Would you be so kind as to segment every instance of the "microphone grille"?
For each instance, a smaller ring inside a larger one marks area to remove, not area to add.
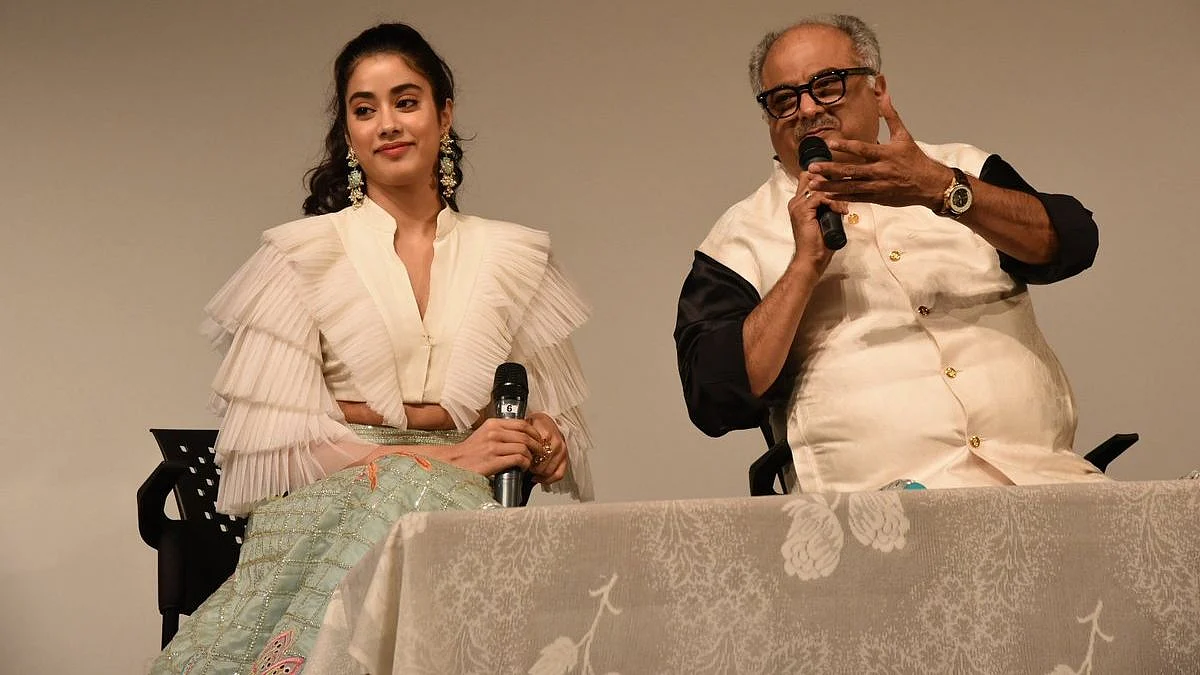
[[[527,372],[524,366],[520,363],[506,362],[498,366],[495,373],[494,388],[497,389],[503,386],[516,386],[528,391],[528,381]]]
[[[806,136],[801,142],[799,146],[799,156],[801,167],[805,169],[814,161],[830,161],[832,158],[831,153],[825,141],[818,136]]]

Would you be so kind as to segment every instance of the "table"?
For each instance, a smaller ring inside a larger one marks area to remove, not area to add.
[[[314,672],[602,674],[683,673],[1200,673],[1200,480],[1181,480],[624,503],[409,515],[349,573],[333,597],[309,668]]]

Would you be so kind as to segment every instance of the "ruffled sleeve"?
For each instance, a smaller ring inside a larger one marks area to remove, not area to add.
[[[588,310],[581,297],[551,260],[525,315],[525,319],[516,335],[511,360],[525,364],[530,380],[530,410],[544,412],[554,418],[563,434],[569,453],[569,469],[563,480],[543,487],[549,492],[570,494],[577,499],[591,501],[594,496],[588,456],[593,444],[582,411],[582,405],[588,396],[588,388],[570,337],[572,332],[587,320]]]
[[[500,221],[478,222],[488,240],[474,291],[447,368],[441,403],[460,429],[469,428],[489,400],[495,368],[506,360],[525,364],[530,380],[530,411],[545,412],[556,420],[569,447],[570,471],[562,481],[546,487],[547,491],[572,494],[576,499],[590,500],[594,497],[587,455],[593,444],[580,408],[589,393],[570,339],[573,332],[587,320],[589,312],[580,295],[553,262],[547,233]]]
[[[225,356],[213,382],[213,408],[224,417],[215,448],[217,464],[223,468],[216,509],[224,513],[243,515],[262,499],[280,495],[323,478],[327,472],[318,450],[345,442],[354,443],[354,435],[342,422],[342,414],[329,392],[322,375],[320,335],[316,321],[298,291],[297,273],[285,255],[268,240],[206,306],[205,334]]]

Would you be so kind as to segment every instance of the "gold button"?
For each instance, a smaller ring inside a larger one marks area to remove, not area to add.
[[[955,378],[959,372],[955,368],[951,367],[947,367],[945,371],[945,375],[950,378]]]
[[[892,250],[889,255],[889,259],[894,262],[900,260],[902,253],[898,250]]]
[[[918,313],[922,316],[927,316],[931,313],[931,309],[929,307],[922,305],[917,308]]]
[[[859,222],[859,218],[858,214],[854,213],[850,213],[847,217],[847,223],[851,225],[855,225]]]
[[[981,446],[981,441],[980,436],[974,435],[969,438],[969,443],[972,448],[977,448]]]

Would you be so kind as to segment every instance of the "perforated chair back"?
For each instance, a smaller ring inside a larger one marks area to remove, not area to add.
[[[245,528],[245,519],[218,514],[215,509],[217,490],[221,469],[215,465],[215,452],[216,430],[151,429],[165,460],[182,462],[188,469],[178,477],[174,489],[174,494],[181,519],[210,525],[215,538],[227,540],[228,545],[240,547]]]
[[[143,540],[158,551],[158,576],[159,608],[163,618],[162,642],[164,647],[177,631],[179,615],[191,613],[231,575],[236,565],[245,530],[245,519],[218,514],[215,505],[221,471],[215,464],[216,430],[151,429],[164,459],[138,491],[139,529]],[[167,492],[174,492],[180,517],[177,521],[165,516],[164,509]]]

